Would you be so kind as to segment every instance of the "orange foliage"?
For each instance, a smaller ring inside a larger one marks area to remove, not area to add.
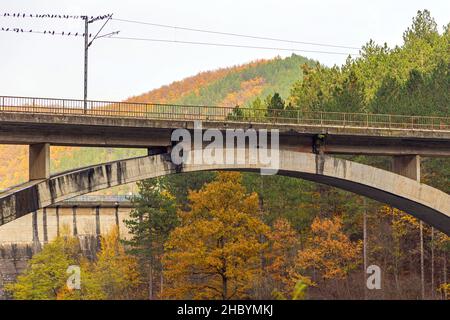
[[[231,106],[242,105],[248,101],[248,100],[253,98],[261,93],[264,88],[265,83],[265,79],[261,77],[255,77],[255,78],[245,81],[240,84],[240,90],[238,91],[229,93],[221,103],[221,105],[226,106]]]
[[[271,231],[268,235],[268,239],[270,244],[270,249],[267,254],[267,258],[269,263],[266,270],[273,281],[275,289],[284,295],[290,295],[295,286],[296,283],[299,279],[299,275],[294,272],[295,264],[294,264],[299,244],[298,234],[292,227],[288,220],[284,218],[276,220]]]
[[[247,64],[239,65],[227,68],[221,68],[216,70],[203,72],[191,77],[186,78],[180,81],[176,81],[172,83],[153,90],[138,96],[133,96],[125,101],[132,102],[138,102],[167,103],[172,103],[181,98],[193,92],[199,95],[199,90],[204,87],[226,76],[231,73],[237,72],[247,68],[250,68],[262,63],[266,63],[268,60],[260,59]]]
[[[323,279],[341,278],[345,278],[350,270],[354,269],[360,262],[360,254],[362,247],[361,241],[353,242],[342,232],[342,218],[338,217],[331,219],[325,219],[315,218],[311,226],[311,235],[308,239],[306,248],[298,252],[296,263],[299,268],[303,270],[309,269],[313,269],[320,272]]]
[[[2,190],[27,181],[28,177],[28,147],[23,145],[0,145],[0,190]],[[65,147],[51,147],[51,153],[52,165],[54,168],[58,168],[62,159],[65,157],[70,157],[75,148]]]

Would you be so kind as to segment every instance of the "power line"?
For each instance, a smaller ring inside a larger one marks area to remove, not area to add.
[[[273,41],[287,43],[292,43],[308,45],[327,47],[339,48],[357,50],[362,49],[359,47],[337,45],[321,43],[300,41],[294,40],[290,40],[277,38],[267,37],[251,35],[216,31],[210,30],[185,27],[170,25],[147,22],[131,20],[126,19],[112,18],[112,20],[123,22],[145,25],[167,28],[183,30],[195,32],[199,32],[212,34],[216,34],[230,36],[263,40]]]
[[[55,35],[79,37],[84,37],[85,35],[84,33],[78,32],[69,32],[65,31],[57,32],[53,30],[47,30],[41,31],[29,29],[19,28],[11,28],[1,27],[0,31],[6,32],[23,33],[33,33],[38,34]],[[90,34],[89,32],[88,37],[92,37],[92,36],[91,32]]]
[[[311,50],[291,48],[270,47],[260,46],[243,45],[235,44],[216,43],[206,42],[202,42],[186,41],[165,39],[143,38],[131,37],[127,37],[109,36],[104,38],[107,39],[133,40],[141,41],[160,42],[171,43],[175,43],[197,45],[213,46],[224,47],[245,48],[256,49],[268,50],[289,51],[293,52],[316,53],[326,54],[345,55],[359,55],[357,54],[348,53],[342,52],[323,51],[315,50]]]

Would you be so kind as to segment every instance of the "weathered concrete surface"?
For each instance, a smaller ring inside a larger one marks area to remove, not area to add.
[[[82,237],[103,235],[109,232],[114,226],[118,226],[121,238],[126,239],[130,236],[124,220],[129,218],[129,214],[133,208],[130,201],[72,201],[72,199],[67,201],[62,202],[57,205],[38,210],[35,215],[36,219],[34,223],[33,214],[25,215],[9,223],[0,226],[0,246],[15,244],[20,245],[32,244],[36,241],[40,242],[41,247],[47,242],[52,241],[63,230],[67,230],[71,235],[76,227],[78,235]],[[74,226],[73,213],[75,213],[77,226]]]
[[[194,120],[143,119],[123,118],[112,118],[95,116],[34,114],[12,113],[0,113],[0,144],[25,144],[48,143],[52,145],[79,146],[127,147],[146,148],[150,146],[171,146],[170,138],[172,130],[179,128],[185,128],[190,130],[194,129]],[[209,119],[202,119],[203,129],[217,129],[223,131],[227,129],[278,129],[280,133],[280,145],[297,151],[311,152],[313,138],[320,133],[327,136],[324,148],[324,153],[335,154],[405,155],[414,154],[425,156],[450,156],[450,130],[431,130],[391,128],[374,128],[354,127],[347,125],[317,125],[261,123],[221,121]]]
[[[358,163],[331,157],[285,150],[281,150],[279,155],[280,169],[277,174],[301,178],[338,187],[391,205],[409,213],[449,235],[450,231],[450,196],[444,192],[397,174]],[[131,182],[175,173],[214,170],[258,171],[263,166],[248,163],[231,165],[225,164],[185,164],[181,166],[177,166],[170,162],[170,155],[163,154],[119,161],[97,165],[53,176],[46,180],[32,182],[0,194],[0,223],[3,224],[29,213],[76,196]]]
[[[392,170],[393,172],[404,176],[417,181],[420,182],[421,178],[421,173],[420,156],[416,155],[412,155],[408,156],[394,156],[392,160]]]
[[[38,144],[33,144],[29,146],[29,180],[49,179],[50,175],[50,144],[46,143],[42,143]]]

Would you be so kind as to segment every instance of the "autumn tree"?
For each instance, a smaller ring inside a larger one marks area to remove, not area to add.
[[[241,183],[241,173],[220,172],[215,181],[205,185],[200,191],[189,192],[190,210],[183,212],[179,212],[182,222],[171,234],[166,244],[166,252],[164,256],[165,274],[169,287],[165,292],[165,297],[179,299],[183,298],[200,299],[237,299],[250,297],[252,286],[259,274],[261,253],[265,246],[260,240],[262,235],[268,233],[268,227],[260,221],[257,194],[247,194]]]
[[[307,241],[305,248],[299,251],[296,258],[296,264],[299,269],[304,271],[313,270],[316,275],[312,280],[315,282],[322,280],[335,279],[345,279],[349,272],[354,269],[360,264],[361,242],[352,242],[342,230],[342,218],[336,216],[332,219],[324,218],[326,219],[315,218],[311,226],[311,234]]]
[[[101,237],[101,248],[91,269],[90,284],[91,293],[87,290],[87,298],[93,296],[96,300],[100,297],[107,300],[132,299],[141,297],[139,293],[141,278],[137,259],[126,252],[124,245],[120,242],[119,235],[119,231],[116,226],[107,234]]]
[[[300,280],[300,276],[295,271],[295,259],[299,245],[299,238],[297,233],[292,227],[288,220],[284,218],[281,218],[276,220],[271,230],[268,234],[267,238],[269,242],[269,248],[266,256],[268,261],[266,269],[267,277],[271,280],[273,289],[272,294],[279,297],[284,296],[291,296],[296,284]]]

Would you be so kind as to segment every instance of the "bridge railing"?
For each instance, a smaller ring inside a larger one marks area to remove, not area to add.
[[[330,126],[397,129],[408,129],[450,131],[450,117],[411,116],[403,115],[376,114],[364,113],[318,112],[304,112],[299,109],[285,110],[273,110],[230,107],[182,105],[126,102],[94,101],[88,101],[68,99],[0,96],[0,112],[8,112],[42,114],[124,118],[153,119],[218,121],[223,122],[242,122],[284,124],[293,124],[325,127]]]

